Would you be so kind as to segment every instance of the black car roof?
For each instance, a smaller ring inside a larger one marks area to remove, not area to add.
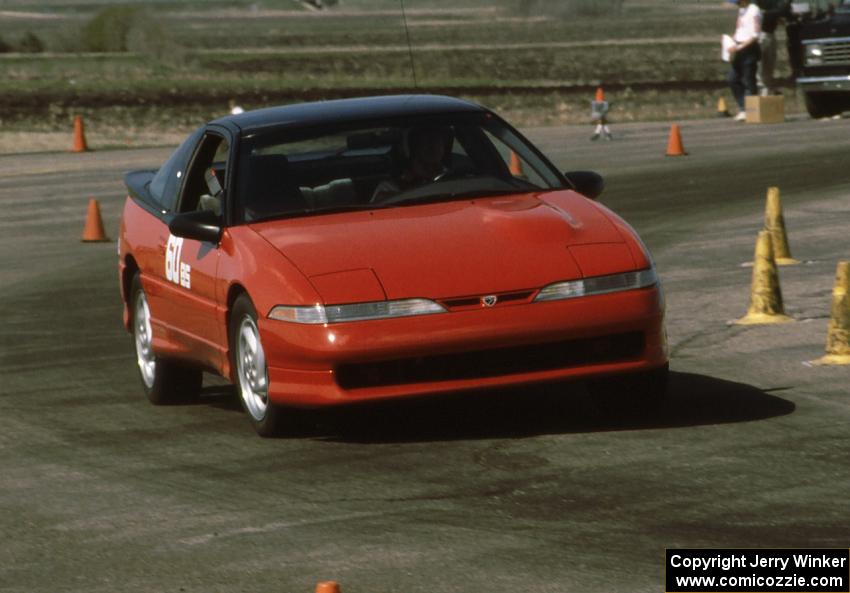
[[[214,124],[235,124],[246,134],[262,129],[298,127],[394,117],[465,112],[486,112],[486,109],[474,103],[453,97],[434,95],[394,95],[313,102],[267,108],[226,116],[210,122]]]

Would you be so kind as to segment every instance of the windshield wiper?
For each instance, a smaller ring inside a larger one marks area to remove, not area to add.
[[[459,192],[457,197],[472,199],[470,198],[512,195],[530,193],[535,190],[526,188],[522,189],[513,189],[491,190],[482,190],[467,192]]]
[[[381,209],[387,207],[379,204],[367,203],[369,204],[356,204],[334,205],[318,208],[298,211],[285,214],[288,217],[294,217],[309,216],[319,214],[330,214],[357,211],[361,211]]]
[[[302,210],[283,212],[273,214],[257,219],[251,221],[252,223],[257,222],[264,222],[272,220],[286,219],[328,214],[340,213],[354,211],[362,211],[382,209],[387,207],[379,204],[350,204],[344,205],[331,206],[308,210]]]
[[[408,199],[403,199],[389,203],[390,206],[401,205],[408,205],[432,203],[446,201],[472,199],[479,197],[486,197],[527,193],[532,190],[509,189],[495,190],[483,190],[463,191],[435,194],[424,196],[412,197]]]

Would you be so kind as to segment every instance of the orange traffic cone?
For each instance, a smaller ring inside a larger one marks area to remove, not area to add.
[[[684,149],[681,137],[680,129],[678,124],[672,124],[668,141],[666,156],[684,156],[688,154]]]
[[[84,242],[104,242],[109,241],[105,234],[98,201],[92,198],[89,202],[87,216],[85,226],[81,240]]]
[[[512,176],[517,177],[525,177],[522,162],[516,152],[511,151],[511,155],[510,159],[509,170]]]
[[[316,586],[315,593],[341,593],[340,587],[337,582],[331,581],[318,582]]]
[[[605,101],[605,97],[603,88],[602,87],[598,87],[596,91],[595,97],[595,101],[600,102],[601,102]]]
[[[86,152],[88,149],[84,129],[84,124],[81,116],[78,115],[74,117],[74,132],[72,152]]]

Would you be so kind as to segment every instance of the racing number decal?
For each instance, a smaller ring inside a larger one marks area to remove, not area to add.
[[[187,264],[181,261],[183,242],[183,238],[170,235],[168,241],[165,254],[165,270],[167,280],[191,290],[191,267]]]

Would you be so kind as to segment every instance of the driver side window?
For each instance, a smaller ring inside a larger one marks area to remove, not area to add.
[[[179,213],[204,210],[211,211],[220,216],[223,210],[224,190],[226,186],[226,175],[229,156],[229,145],[225,138],[214,133],[207,133],[201,142],[196,152],[189,169],[179,207]]]

